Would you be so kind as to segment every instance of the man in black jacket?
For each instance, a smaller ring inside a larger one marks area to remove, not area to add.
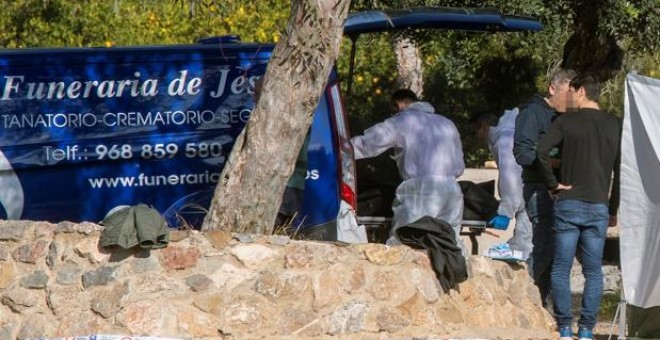
[[[619,203],[619,166],[621,122],[616,116],[600,110],[597,100],[600,94],[600,85],[594,77],[581,75],[571,80],[568,104],[571,112],[556,119],[539,143],[538,158],[546,188],[557,195],[554,208],[554,255],[551,274],[551,285],[553,293],[553,304],[561,339],[572,339],[572,328],[570,274],[578,243],[580,248],[582,269],[585,279],[578,335],[579,340],[593,339],[592,330],[595,325],[603,288],[603,281],[601,267],[607,227],[616,224],[616,215]],[[561,183],[557,179],[550,163],[550,149],[561,146],[562,161],[560,169]],[[612,193],[608,200],[613,171],[614,183]]]
[[[525,104],[520,107],[520,112],[516,118],[513,150],[516,162],[522,166],[523,194],[525,200],[527,213],[532,225],[532,240],[533,248],[528,260],[530,272],[540,292],[543,305],[547,306],[550,289],[550,270],[553,256],[552,233],[552,224],[553,202],[549,195],[539,170],[539,164],[537,158],[537,144],[558,114],[566,111],[566,97],[569,87],[570,80],[577,74],[573,71],[560,69],[552,75],[546,96],[536,95]]]

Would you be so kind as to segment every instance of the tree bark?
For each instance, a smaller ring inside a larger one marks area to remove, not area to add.
[[[219,229],[251,233],[271,233],[287,180],[293,171],[296,159],[312,120],[312,116],[327,82],[328,76],[337,57],[343,32],[343,26],[351,0],[292,0],[291,13],[286,30],[275,48],[264,77],[262,92],[245,129],[239,136],[224,168],[202,228],[208,230]]]
[[[573,35],[569,38],[564,47],[562,65],[563,68],[572,69],[580,73],[589,73],[595,76],[602,81],[608,80],[614,76],[619,72],[623,65],[624,51],[619,47],[615,38],[610,34],[602,32],[599,28],[600,14],[606,4],[599,0],[587,0],[576,2],[574,10],[575,14]]]
[[[394,38],[394,42],[393,46],[397,61],[398,76],[397,83],[398,88],[407,88],[411,90],[421,98],[423,94],[423,67],[421,58],[419,48],[415,41],[403,36],[398,35]]]

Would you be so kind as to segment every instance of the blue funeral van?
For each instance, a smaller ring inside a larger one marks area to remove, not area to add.
[[[244,43],[235,35],[201,40],[193,45],[86,48],[0,49],[0,219],[19,219],[51,221],[98,222],[115,207],[143,203],[151,205],[164,215],[172,227],[201,224],[215,186],[236,138],[250,116],[255,81],[262,76],[274,46],[267,44]],[[325,239],[336,239],[336,222],[342,200],[354,209],[357,205],[355,167],[339,82],[333,69],[314,115],[308,149],[308,165],[301,219],[306,234]],[[417,8],[401,11],[369,11],[349,15],[344,32],[354,43],[362,33],[422,28],[480,31],[537,31],[543,27],[536,19],[501,15],[498,11],[436,8]]]

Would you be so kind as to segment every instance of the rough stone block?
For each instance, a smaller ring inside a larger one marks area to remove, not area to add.
[[[27,232],[30,228],[29,224],[24,221],[19,221],[9,220],[0,222],[0,241],[20,241],[24,239]]]
[[[351,268],[346,268],[347,272],[349,270],[348,277],[343,280],[343,287],[346,292],[350,294],[354,293],[358,291],[365,286],[366,279],[366,275],[363,265],[356,264]]]
[[[395,333],[400,331],[404,328],[411,324],[410,322],[399,313],[399,312],[388,307],[383,307],[385,308],[381,308],[376,317],[376,320],[380,330],[391,333]]]
[[[0,244],[0,261],[6,261],[9,259],[10,253],[9,248],[8,246],[4,244]]]
[[[131,259],[129,264],[130,272],[138,274],[142,273],[151,272],[158,272],[162,271],[162,267],[160,262],[156,256],[152,256],[148,250],[146,255],[142,257],[135,257]]]
[[[343,287],[344,285],[344,273],[339,265],[334,265],[320,271],[313,279],[313,291],[314,295],[313,308],[315,311],[319,311],[327,307],[335,307],[342,301],[341,297],[344,293]]]
[[[197,262],[201,255],[200,249],[190,247],[184,248],[171,245],[160,251],[159,254],[161,262],[167,270],[181,270],[193,267],[197,264]]]
[[[68,233],[75,233],[77,230],[77,224],[74,223],[69,221],[65,221],[58,223],[55,227],[55,234]]]
[[[271,235],[266,238],[266,242],[273,245],[282,246],[287,245],[291,240],[292,239],[288,236],[284,235]]]
[[[207,292],[207,293],[195,296],[193,300],[193,305],[203,311],[209,313],[216,315],[223,311],[225,306],[224,303],[225,298],[224,297],[225,294],[222,292]]]
[[[37,314],[27,319],[22,323],[17,337],[18,339],[39,338],[44,334],[48,334],[48,325],[52,323],[44,316]]]
[[[49,276],[42,270],[36,270],[36,271],[28,275],[21,278],[20,283],[21,287],[32,289],[42,289],[46,287],[49,279]]]
[[[400,274],[390,270],[382,270],[377,272],[367,281],[371,283],[369,289],[371,296],[377,300],[383,300],[399,302],[412,296],[414,292],[412,285],[407,285],[405,280]]]
[[[34,238],[36,239],[45,238],[52,239],[53,235],[54,235],[55,225],[47,222],[35,222],[33,226],[34,228]]]
[[[192,291],[197,292],[205,290],[212,285],[213,281],[205,275],[201,274],[196,274],[190,276],[185,279],[185,283],[190,287]]]
[[[457,307],[455,303],[449,299],[442,299],[436,306],[434,310],[435,312],[436,322],[439,324],[461,324],[465,322],[464,313],[469,314],[469,310],[465,310],[461,308]]]
[[[328,325],[327,334],[334,335],[357,333],[363,330],[366,322],[366,316],[370,309],[369,305],[361,301],[349,301],[335,310],[331,315],[327,317],[327,327]]]
[[[368,261],[374,264],[381,265],[395,265],[401,263],[408,247],[402,246],[389,247],[381,244],[366,244],[360,246],[364,253]]]
[[[152,336],[170,336],[178,331],[176,319],[176,311],[164,304],[155,304],[151,301],[140,301],[127,305],[116,315],[116,320],[119,325],[124,326],[129,334],[148,334]]]
[[[283,286],[279,294],[279,299],[296,299],[302,302],[310,302],[311,305],[313,292],[312,291],[312,279],[307,273],[293,273],[287,272],[282,275]]]
[[[46,257],[46,263],[48,267],[48,268],[52,270],[55,266],[59,264],[59,256],[62,251],[63,247],[56,242],[50,242],[48,249],[48,253]]]
[[[224,249],[230,242],[233,238],[231,232],[223,230],[216,230],[205,233],[209,238],[213,247],[217,249]]]
[[[209,276],[216,286],[228,291],[243,284],[247,281],[251,280],[257,277],[258,273],[248,269],[238,267],[231,263],[224,263],[222,267]]]
[[[283,288],[284,284],[280,278],[274,273],[270,271],[261,272],[257,280],[255,287],[256,292],[266,296],[274,298],[278,297]]]
[[[15,270],[14,263],[8,262],[0,262],[0,290],[6,289],[12,282],[15,278]]]
[[[190,308],[186,308],[177,312],[178,332],[187,338],[198,339],[217,336],[218,332],[219,322],[215,316]]]
[[[234,301],[228,303],[225,310],[223,312],[221,324],[221,332],[231,334],[252,334],[257,332],[267,334],[275,331],[277,327],[276,307],[266,299],[255,295],[234,296]]]
[[[74,250],[77,255],[88,260],[92,264],[98,264],[103,263],[108,261],[112,254],[100,248],[97,238],[85,238],[74,246]]]
[[[115,315],[120,310],[124,296],[129,293],[129,287],[127,283],[120,284],[117,284],[110,289],[103,290],[95,294],[95,296],[91,302],[91,309],[103,317],[107,319]]]
[[[75,284],[80,281],[80,277],[82,270],[81,266],[77,263],[69,260],[67,260],[61,267],[57,273],[56,282],[63,285],[70,285]]]
[[[269,261],[270,261],[281,256],[279,251],[264,245],[256,243],[251,244],[240,244],[231,248],[230,252],[242,263],[249,268],[262,268],[268,265]]]
[[[0,308],[0,339],[15,339],[19,329],[20,323],[19,319],[10,311],[8,309]]]
[[[303,242],[293,242],[285,246],[285,267],[290,269],[299,268],[307,268],[312,266],[314,258],[314,255],[310,245]]]
[[[65,286],[67,287],[49,288],[47,292],[47,303],[54,315],[64,315],[70,313],[79,313],[84,310],[88,309],[88,304],[87,295],[83,294],[82,290],[76,286]]]
[[[20,262],[34,264],[41,258],[45,256],[47,247],[49,243],[43,240],[39,240],[30,244],[23,245],[17,248],[13,251],[12,255],[15,260]]]
[[[7,306],[17,313],[22,313],[32,307],[36,306],[40,298],[34,293],[22,288],[13,288],[3,293],[1,301],[3,305]]]
[[[423,298],[418,292],[409,299],[405,301],[401,304],[397,306],[397,312],[403,317],[410,321],[414,325],[419,326],[426,325],[433,322],[429,316],[427,312],[427,308],[429,305],[425,302]]]
[[[281,325],[281,333],[284,335],[288,335],[293,336],[297,335],[311,337],[319,337],[323,332],[322,319],[316,316],[314,312],[310,310],[306,310],[295,308],[291,308],[283,311],[279,324]]]
[[[97,269],[87,272],[82,275],[82,283],[84,288],[88,288],[94,286],[106,285],[110,282],[115,281],[116,277],[118,266],[104,266]]]
[[[146,295],[165,297],[169,295],[183,294],[189,291],[183,280],[178,278],[178,277],[159,272],[147,272],[149,273],[144,273],[133,275],[128,278],[129,286],[131,293],[128,298],[132,301],[139,301]]]
[[[57,328],[54,333],[54,335],[59,337],[70,336],[73,334],[91,334],[100,333],[104,325],[102,318],[97,315],[93,312],[89,310],[81,310],[79,311],[71,312],[61,317],[58,323],[53,323]],[[117,332],[120,334],[126,332]],[[52,334],[54,332],[48,332]]]

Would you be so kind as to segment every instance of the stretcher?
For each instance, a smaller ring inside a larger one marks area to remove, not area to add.
[[[369,242],[376,243],[385,243],[385,242],[389,236],[392,218],[391,217],[373,216],[358,216],[357,219],[358,224],[365,226]],[[460,235],[468,236],[471,242],[471,255],[478,255],[478,236],[485,232],[488,225],[487,221],[483,220],[463,220],[461,226],[461,231]]]
[[[459,181],[464,199],[463,220],[461,224],[461,235],[468,236],[471,242],[471,253],[474,255],[478,254],[478,237],[483,233],[488,233],[488,220],[496,215],[499,203],[494,196],[495,182],[491,181],[476,183],[469,181]],[[369,242],[380,243],[385,243],[390,233],[392,219],[390,206],[394,195],[395,187],[390,187],[389,197],[383,194],[382,189],[364,193],[361,197],[362,209],[358,209],[357,223],[366,227]],[[368,215],[360,216],[360,211],[366,211]]]

